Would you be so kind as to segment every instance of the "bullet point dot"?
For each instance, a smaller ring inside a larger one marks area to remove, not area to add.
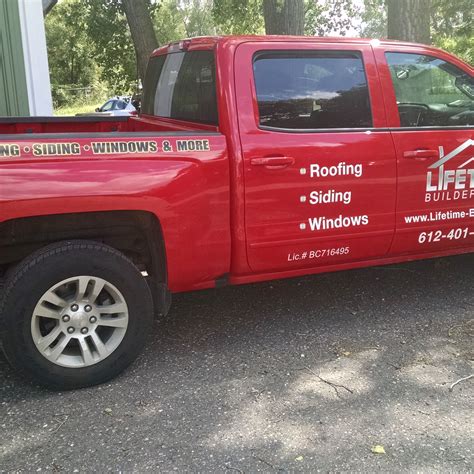
[[[299,227],[300,227],[300,230],[304,230],[306,229],[306,225],[305,223],[301,223]]]
[[[302,203],[306,202],[306,196],[300,196],[300,202]]]
[[[305,175],[306,173],[306,168],[300,168],[300,173],[301,175]]]

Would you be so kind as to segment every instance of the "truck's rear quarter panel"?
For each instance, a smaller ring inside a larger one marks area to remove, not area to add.
[[[0,135],[0,222],[25,217],[83,212],[126,210],[147,211],[156,215],[161,225],[165,243],[169,287],[174,292],[213,286],[214,281],[229,271],[230,261],[229,188],[229,171],[225,138],[217,133],[144,133],[55,134],[32,134]]]

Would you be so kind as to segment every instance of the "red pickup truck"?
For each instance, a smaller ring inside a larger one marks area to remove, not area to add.
[[[12,365],[40,383],[52,388],[69,389],[105,382],[130,364],[144,345],[154,314],[168,312],[171,293],[420,259],[474,252],[474,68],[441,50],[415,44],[336,38],[250,36],[197,38],[174,43],[155,51],[149,61],[140,117],[0,118],[0,266],[5,282],[0,308],[0,329],[3,351]]]

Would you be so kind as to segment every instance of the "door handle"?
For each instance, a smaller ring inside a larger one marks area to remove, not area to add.
[[[420,149],[418,150],[406,151],[403,153],[403,157],[406,158],[438,158],[438,150]]]
[[[281,156],[276,157],[272,157],[252,158],[249,163],[253,166],[279,167],[285,167],[294,164],[295,160],[293,157]]]

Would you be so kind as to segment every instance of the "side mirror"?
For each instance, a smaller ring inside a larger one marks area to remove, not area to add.
[[[95,111],[96,112],[100,112],[100,108],[96,108]]]

